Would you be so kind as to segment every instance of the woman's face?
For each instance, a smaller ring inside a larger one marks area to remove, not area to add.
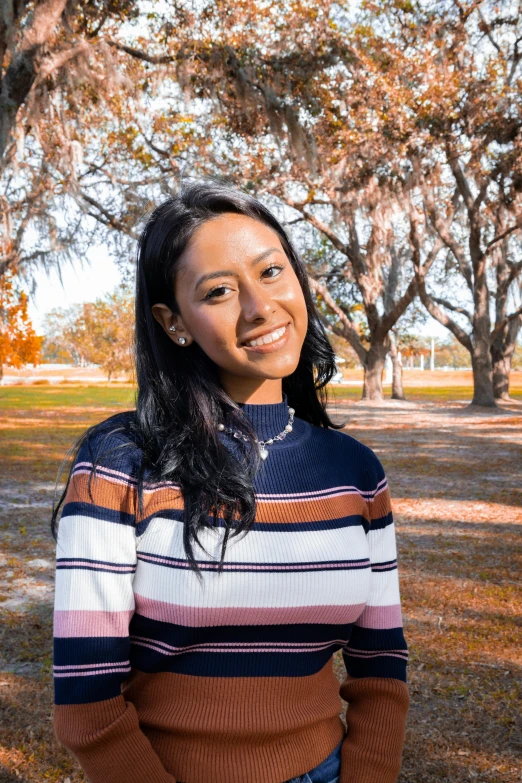
[[[174,316],[165,304],[153,305],[154,316],[163,326],[169,337],[177,344],[181,336],[187,341],[178,350],[184,350],[194,340],[221,369],[221,380],[225,389],[235,399],[253,392],[268,381],[275,381],[277,386],[267,383],[271,389],[280,388],[281,379],[291,374],[297,367],[308,324],[306,305],[299,281],[275,231],[255,219],[233,213],[226,213],[205,222],[194,234],[180,261],[175,282],[175,296],[180,312]],[[177,327],[175,332],[168,331],[171,326]]]

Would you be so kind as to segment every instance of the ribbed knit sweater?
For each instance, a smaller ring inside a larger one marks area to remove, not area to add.
[[[147,484],[144,514],[138,517],[136,479],[141,453],[137,447],[116,450],[92,476],[92,446],[83,445],[74,466],[58,529],[54,626],[55,734],[74,753],[92,783],[280,783],[316,767],[343,739],[340,783],[394,783],[400,770],[409,697],[406,674],[408,651],[403,633],[394,524],[385,472],[375,452],[345,432],[313,426],[296,416],[292,432],[271,447],[254,480],[257,508],[253,529],[228,540],[223,573],[217,574],[224,521],[199,535],[204,551],[194,542],[194,553],[204,575],[203,586],[188,565],[183,546],[183,496],[175,483]],[[286,399],[277,404],[241,404],[261,441],[281,432],[289,420]],[[348,674],[341,686],[333,671],[333,654],[341,649]],[[348,702],[346,735],[340,716],[340,695]],[[115,446],[125,437],[120,434],[112,436]],[[221,432],[224,444],[234,439]]]

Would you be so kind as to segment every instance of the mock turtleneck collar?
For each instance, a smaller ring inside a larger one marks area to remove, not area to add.
[[[254,426],[257,436],[259,440],[265,440],[282,432],[289,421],[289,408],[286,394],[283,394],[283,400],[278,403],[266,403],[262,404],[244,403],[236,403],[241,407],[243,412],[250,420]]]

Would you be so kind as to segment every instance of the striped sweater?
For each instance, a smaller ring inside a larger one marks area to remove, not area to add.
[[[193,549],[204,576],[202,585],[188,566],[183,547],[183,496],[175,483],[146,484],[143,514],[137,515],[136,475],[141,453],[136,446],[117,449],[92,476],[92,454],[100,444],[83,445],[76,460],[61,515],[57,543],[54,631],[55,734],[73,752],[92,783],[282,783],[315,767],[343,740],[340,783],[393,783],[399,774],[409,700],[406,672],[408,653],[402,625],[395,533],[387,482],[381,463],[372,450],[344,432],[313,426],[297,417],[287,438],[273,444],[255,479],[257,510],[252,530],[228,540],[223,573],[217,574],[224,525],[206,528]],[[287,399],[275,404],[241,404],[261,441],[281,431],[288,422]],[[333,670],[333,654],[341,649],[348,676],[340,686]],[[347,733],[340,717],[340,696],[347,701]],[[221,432],[224,443],[234,447],[231,437]],[[117,447],[125,436],[111,436]]]

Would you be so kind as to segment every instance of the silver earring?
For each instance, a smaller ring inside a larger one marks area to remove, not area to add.
[[[175,326],[171,326],[170,328],[169,326],[169,330],[170,332],[174,332],[176,331],[176,327]]]
[[[182,337],[180,337],[179,336],[178,341],[181,344],[185,344],[186,342],[186,338]]]

